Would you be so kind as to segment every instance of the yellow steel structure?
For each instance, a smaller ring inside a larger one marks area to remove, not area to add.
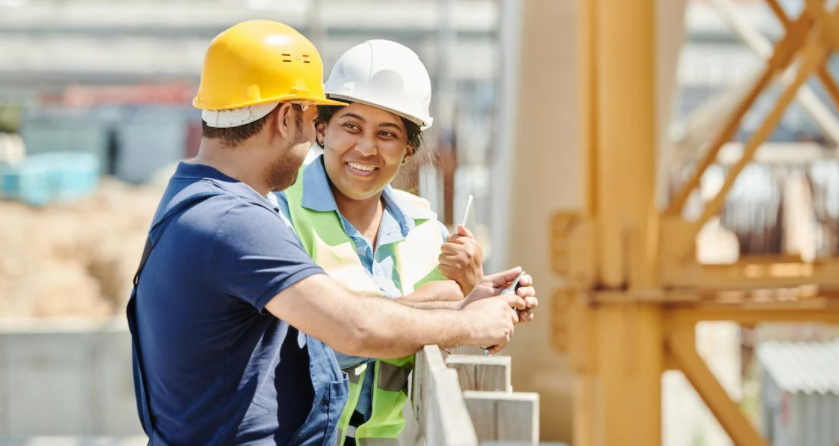
[[[657,163],[655,18],[656,0],[592,0],[581,3],[581,91],[583,96],[584,146],[587,153],[587,204],[585,213],[557,213],[552,220],[552,269],[565,283],[553,298],[553,338],[555,348],[570,355],[575,375],[574,446],[661,445],[661,374],[667,369],[681,369],[737,446],[767,445],[714,377],[696,351],[694,335],[696,322],[723,320],[745,323],[808,321],[839,324],[839,259],[825,259],[808,263],[796,258],[743,258],[731,265],[701,265],[696,262],[695,239],[703,225],[719,212],[734,181],[778,123],[800,86],[811,76],[818,77],[839,107],[839,88],[824,64],[831,53],[839,48],[839,8],[827,12],[821,0],[807,0],[802,15],[789,19],[775,0],[765,0],[786,29],[766,67],[720,133],[712,138],[692,177],[664,211],[657,210],[655,200]],[[772,111],[746,145],[742,158],[730,170],[721,190],[695,222],[682,218],[682,207],[722,147],[735,134],[741,120],[760,94],[790,66],[798,67],[796,76],[787,82]]]

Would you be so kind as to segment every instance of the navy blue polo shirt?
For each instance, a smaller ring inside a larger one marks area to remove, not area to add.
[[[204,165],[181,163],[170,181],[157,212],[149,235],[154,246],[140,277],[136,302],[137,338],[157,434],[167,445],[286,444],[306,419],[314,398],[306,336],[264,310],[264,305],[285,288],[309,276],[323,272],[309,257],[295,234],[279,216],[276,206],[247,185]]]

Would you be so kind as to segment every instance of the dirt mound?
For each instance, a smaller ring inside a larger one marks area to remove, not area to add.
[[[122,312],[130,292],[132,277],[140,258],[148,228],[162,192],[160,187],[134,187],[109,179],[103,179],[95,195],[79,202],[36,209],[16,202],[0,201],[0,318],[31,317],[69,317],[73,316],[106,317]]]

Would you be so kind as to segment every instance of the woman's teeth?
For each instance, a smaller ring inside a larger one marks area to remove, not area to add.
[[[353,163],[348,163],[349,165],[355,169],[356,169],[369,172],[373,171],[377,169],[376,167]]]

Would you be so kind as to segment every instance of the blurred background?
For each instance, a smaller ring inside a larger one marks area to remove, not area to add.
[[[587,0],[99,0],[0,0],[0,367],[0,445],[143,444],[134,401],[124,309],[151,217],[176,162],[196,155],[201,135],[200,114],[189,105],[196,91],[204,52],[214,35],[236,22],[256,18],[280,20],[307,35],[322,52],[326,73],[345,50],[369,38],[393,39],[417,51],[433,77],[435,122],[429,136],[437,161],[404,172],[398,184],[429,199],[446,225],[460,220],[469,193],[476,197],[470,225],[484,245],[488,272],[519,263],[534,275],[543,303],[534,325],[519,330],[507,353],[513,356],[514,389],[541,393],[541,439],[572,443],[574,377],[567,354],[552,347],[552,293],[562,282],[550,272],[550,219],[555,211],[582,208],[586,181],[582,135],[580,14]],[[839,255],[839,113],[822,83],[810,80],[807,98],[793,101],[774,132],[736,182],[721,214],[704,225],[696,251],[702,263],[727,263],[743,255],[800,255],[804,260]],[[762,0],[661,0],[662,33],[656,40],[665,69],[657,73],[659,126],[657,191],[659,206],[689,177],[691,164],[760,71],[784,29]],[[720,322],[699,324],[696,347],[727,392],[772,445],[836,446],[839,434],[839,329],[822,325],[746,325]],[[681,372],[667,371],[662,382],[662,443],[669,446],[733,445]],[[686,205],[685,214],[701,212],[700,205],[713,195],[782,90],[773,86],[760,96]],[[783,0],[781,5],[791,17],[801,12],[804,0]],[[839,76],[839,59],[834,55],[827,65],[832,78]]]

